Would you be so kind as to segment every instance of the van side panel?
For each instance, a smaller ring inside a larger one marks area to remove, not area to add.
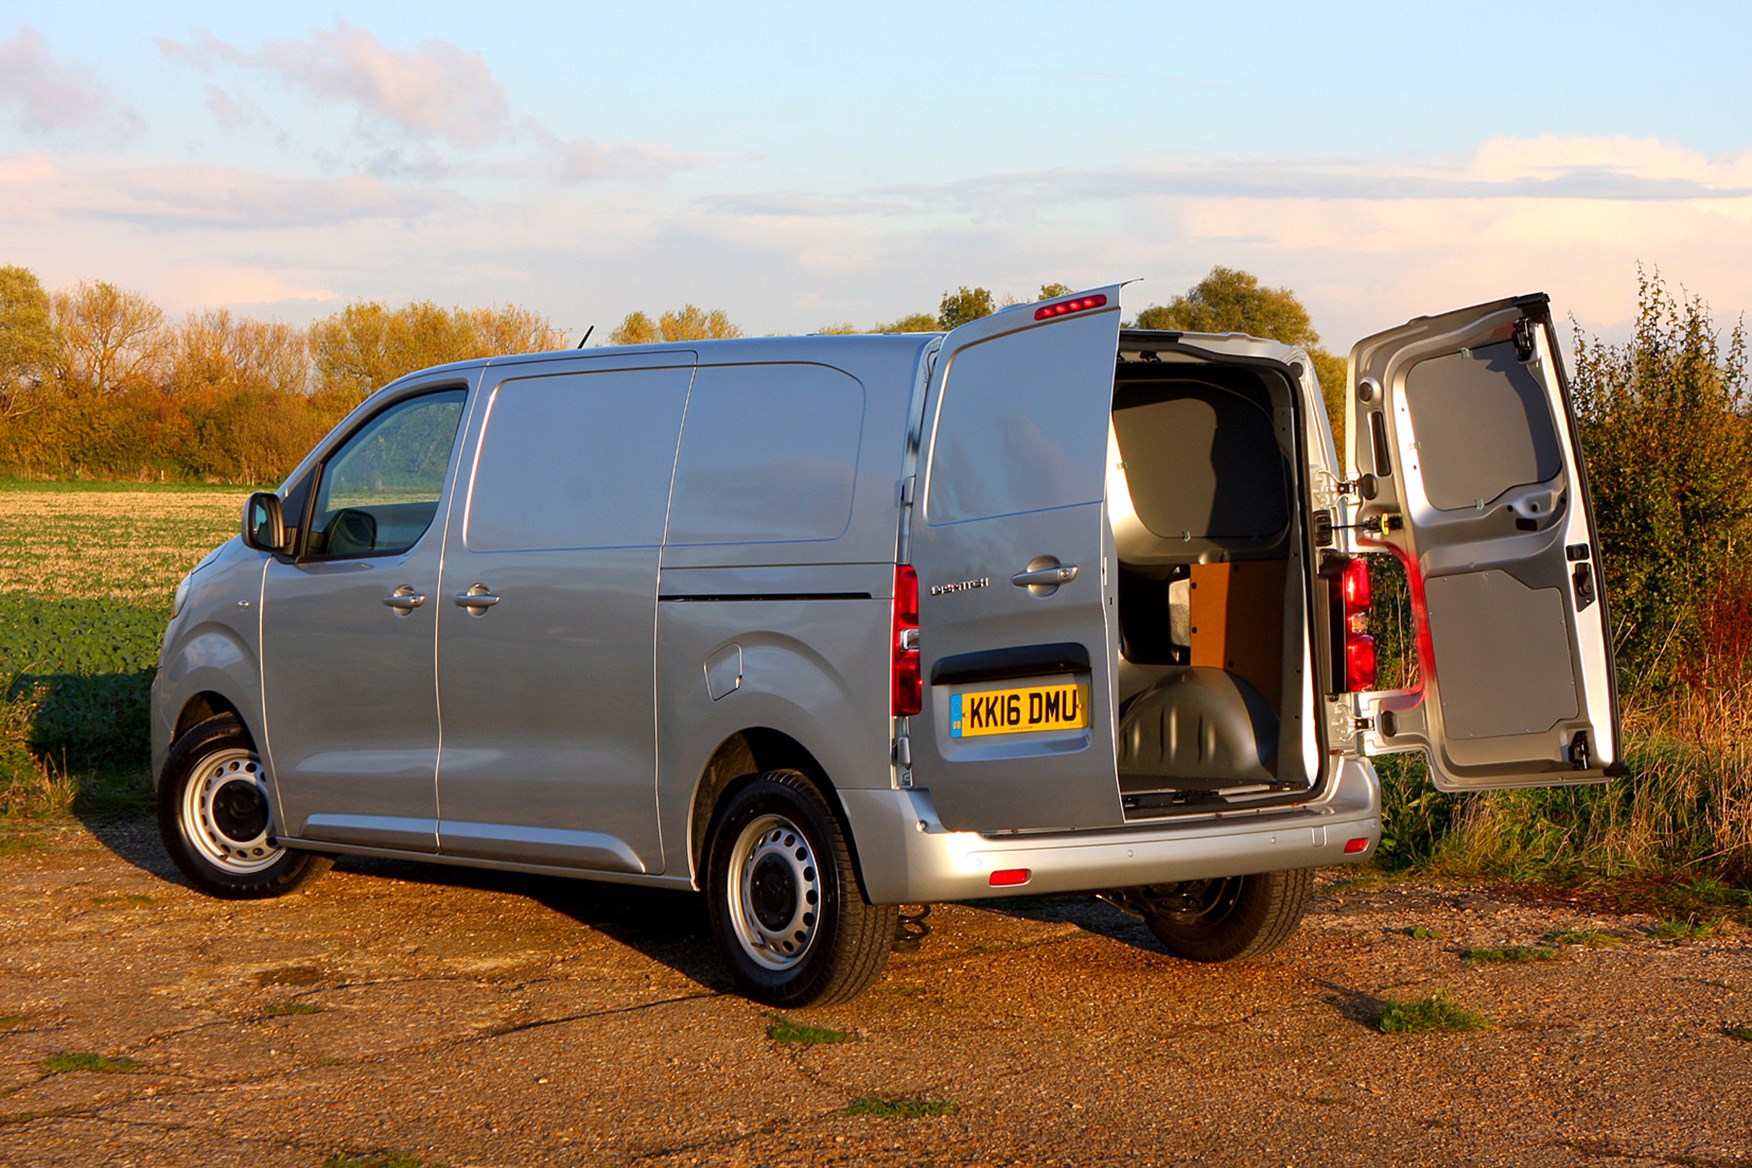
[[[797,741],[818,762],[822,776],[836,789],[891,787],[887,643],[893,570],[885,565],[843,565],[802,568],[665,571],[658,607],[658,715],[659,798],[666,873],[687,872],[693,793],[718,744],[749,729],[775,730]]]

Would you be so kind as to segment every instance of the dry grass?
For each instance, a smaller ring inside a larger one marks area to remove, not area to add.
[[[1689,694],[1684,701],[1634,707],[1625,716],[1628,776],[1597,787],[1503,792],[1466,799],[1450,831],[1434,848],[1432,867],[1456,874],[1492,873],[1541,878],[1583,873],[1612,876],[1691,872],[1744,886],[1752,877],[1752,679]]]
[[[0,592],[59,599],[112,599],[167,608],[177,580],[208,551],[236,532],[246,491],[234,489],[132,490],[47,488],[17,482],[0,482]]]

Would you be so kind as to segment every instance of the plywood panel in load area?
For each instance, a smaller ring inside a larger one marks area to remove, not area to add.
[[[1251,683],[1275,708],[1280,702],[1282,692],[1284,597],[1288,561],[1270,560],[1192,565],[1190,583],[1191,665],[1221,668]]]

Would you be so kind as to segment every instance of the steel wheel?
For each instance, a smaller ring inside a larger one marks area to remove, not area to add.
[[[805,959],[815,941],[820,918],[821,882],[816,860],[805,834],[793,823],[782,815],[770,814],[756,818],[744,827],[732,846],[731,869],[737,892],[728,909],[735,938],[749,958],[773,972],[791,969]]]
[[[1282,945],[1295,931],[1305,911],[1312,888],[1311,868],[1231,877],[1223,877],[1125,889],[1117,893],[1122,903],[1140,913],[1158,940],[1174,955],[1193,961],[1212,962],[1243,960],[1261,956]]]
[[[842,1001],[860,992],[877,977],[892,947],[898,918],[895,906],[873,906],[865,900],[842,826],[814,779],[796,770],[774,770],[739,783],[716,810],[706,841],[704,883],[713,935],[726,965],[744,993],[770,1005],[788,1007]]]
[[[275,839],[275,815],[271,792],[253,743],[236,716],[222,713],[189,729],[173,745],[158,781],[157,806],[160,835],[174,864],[198,889],[228,899],[280,896],[327,869],[332,862],[330,857],[280,846]]]
[[[1228,877],[1185,882],[1173,887],[1173,893],[1151,897],[1150,905],[1155,915],[1182,926],[1215,925],[1228,918],[1240,901],[1244,883],[1242,877]]]
[[[249,749],[229,748],[205,756],[196,763],[181,799],[181,826],[185,838],[204,859],[220,868],[240,874],[252,874],[268,869],[286,853],[270,840],[271,817],[267,790],[259,760]]]

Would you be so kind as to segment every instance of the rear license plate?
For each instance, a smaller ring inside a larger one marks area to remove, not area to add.
[[[950,735],[957,738],[1082,728],[1090,725],[1088,684],[1066,683],[1001,690],[952,694],[950,698]]]

